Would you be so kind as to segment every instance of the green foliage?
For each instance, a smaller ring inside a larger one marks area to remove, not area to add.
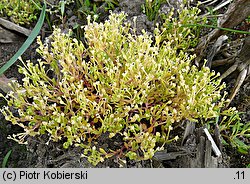
[[[164,0],[145,0],[145,4],[142,7],[143,12],[147,15],[149,21],[152,21],[156,19],[159,14],[159,10],[161,6],[162,3],[166,1]]]
[[[86,19],[87,16],[90,15],[98,17],[99,15],[97,13],[97,4],[95,3],[91,3],[91,1],[89,0],[78,0],[76,1],[78,12],[82,14],[83,14],[85,19]],[[77,16],[81,17],[80,15]]]
[[[65,13],[66,9],[68,6],[73,4],[74,2],[74,0],[68,0],[52,1],[45,1],[47,0],[43,1],[45,2],[47,6],[46,11],[47,12],[46,16],[46,20],[52,32],[52,25],[57,25],[62,24],[64,27],[67,18]],[[57,21],[59,20],[54,18],[56,17],[60,18],[60,21]],[[49,14],[53,15],[52,17],[53,17],[51,21],[51,15],[50,17]]]
[[[217,26],[218,16],[218,12],[214,12],[213,10],[214,9],[210,7],[206,7],[206,11],[207,10],[209,14],[208,23],[212,25]]]
[[[46,4],[44,4],[44,5],[41,12],[39,19],[36,25],[30,34],[27,39],[23,44],[20,49],[16,52],[14,56],[0,68],[0,76],[7,70],[8,70],[10,66],[14,64],[17,60],[26,50],[32,43],[35,39],[39,33],[44,22],[45,16],[45,12]],[[8,88],[6,84],[4,86],[4,81],[1,80],[4,78],[0,77],[0,84],[1,84],[0,88],[4,91],[6,91],[2,89],[5,88],[9,89]],[[0,62],[1,64],[1,60]]]
[[[7,166],[8,161],[10,156],[12,152],[12,150],[9,150],[5,156],[2,163],[2,168],[6,168]]]
[[[181,7],[178,11],[179,16],[178,17],[174,17],[174,13],[173,9],[170,13],[171,14],[167,16],[161,15],[164,20],[164,22],[162,28],[162,39],[164,40],[168,40],[173,42],[172,45],[177,49],[181,49],[185,51],[189,51],[187,50],[194,47],[198,44],[201,27],[197,25],[201,25],[205,23],[206,19],[202,19],[197,15],[200,13],[200,9],[196,8],[197,7],[189,8],[185,7],[181,6]]]
[[[250,16],[248,16],[246,20],[247,23],[250,23]]]
[[[25,76],[22,84],[13,81],[15,88],[5,96],[8,106],[3,107],[1,111],[7,120],[24,128],[24,132],[11,137],[21,143],[25,143],[25,136],[36,136],[48,133],[51,141],[61,141],[66,149],[71,146],[82,146],[85,150],[84,155],[95,165],[107,158],[115,155],[121,158],[125,156],[131,159],[142,160],[152,158],[155,152],[162,149],[165,144],[178,139],[178,135],[174,138],[171,134],[172,128],[184,119],[195,121],[217,117],[225,102],[224,97],[220,93],[224,86],[215,73],[210,71],[206,66],[200,69],[190,64],[195,57],[186,53],[188,45],[194,39],[190,36],[180,36],[179,30],[183,34],[190,34],[190,29],[179,29],[172,30],[164,28],[156,28],[154,38],[145,32],[137,37],[134,30],[125,21],[126,15],[122,14],[111,14],[108,20],[103,23],[91,22],[89,16],[87,25],[84,27],[86,44],[71,38],[69,34],[62,33],[59,29],[55,29],[50,37],[51,43],[45,42],[44,45],[38,37],[39,47],[37,51],[44,58],[35,65],[28,61],[24,66],[19,68],[19,72]],[[122,137],[123,142],[121,147],[114,150],[106,150],[98,144],[98,140],[104,133],[108,134],[107,140],[117,136]],[[18,109],[18,115],[12,113],[8,105]],[[53,76],[48,77],[48,73]]]
[[[32,22],[36,20],[37,20],[37,15],[39,11],[39,6],[38,8],[37,4],[40,5],[40,1],[38,0],[0,0],[0,15],[2,16],[6,16],[6,15],[14,22],[18,24],[23,25],[25,24],[28,25]]]
[[[119,6],[117,5],[119,4],[117,0],[102,0],[98,1],[84,0],[76,0],[76,6],[79,14],[78,17],[86,20],[87,16],[92,15],[90,16],[95,16],[96,21],[100,15],[97,13],[98,6],[99,8],[103,3],[105,11],[114,10],[115,6]]]
[[[111,10],[114,10],[119,4],[120,3],[116,0],[101,0],[97,1],[85,0],[77,0],[75,1],[76,5],[77,15],[78,19],[82,21],[84,25],[85,25],[87,21],[87,17],[90,15],[95,21],[99,21],[99,17],[102,16],[101,12],[105,11],[107,12]],[[79,41],[80,40],[84,37],[84,32],[81,28],[82,24],[77,23],[74,27],[73,30],[75,34],[76,32],[76,37]]]
[[[114,8],[119,5],[119,2],[116,0],[102,0],[106,3],[105,8],[106,11],[112,10],[116,9]]]
[[[231,144],[231,146],[236,147],[239,152],[244,154],[248,154],[249,148],[250,150],[250,145],[244,144],[245,140],[250,138],[250,122],[243,123],[241,122],[240,113],[236,111],[232,112],[231,110],[227,110],[221,113],[223,117],[221,121],[219,123],[222,134],[224,144]]]

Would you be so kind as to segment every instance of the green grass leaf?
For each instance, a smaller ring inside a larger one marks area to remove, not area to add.
[[[212,25],[204,24],[185,24],[181,26],[184,27],[205,27],[209,28],[218,29],[229,32],[237,33],[242,34],[250,34],[250,32],[246,31],[239,30],[228,28],[220,27]]]
[[[2,168],[6,168],[7,164],[7,163],[12,152],[12,150],[9,150],[7,154],[5,156],[2,163]]]
[[[248,154],[248,150],[250,149],[250,146],[245,144],[244,142],[239,139],[235,137],[233,139],[233,143],[237,148],[238,151],[243,154]]]
[[[39,33],[44,22],[45,14],[46,5],[44,2],[44,5],[38,21],[36,25],[27,39],[23,44],[21,47],[11,59],[5,64],[0,68],[0,75],[1,75],[16,62],[19,57],[23,54],[32,43]]]
[[[61,14],[62,18],[63,18],[65,10],[65,1],[60,1],[60,6]]]

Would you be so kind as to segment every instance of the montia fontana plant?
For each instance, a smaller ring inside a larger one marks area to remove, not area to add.
[[[39,11],[40,3],[40,1],[38,0],[0,0],[0,15],[10,17],[11,21],[21,25],[28,25],[36,20],[37,20],[37,15]]]
[[[39,47],[37,51],[41,54],[42,59],[38,60],[36,65],[29,61],[19,68],[19,72],[24,75],[21,83],[12,81],[13,90],[4,96],[8,105],[3,107],[1,111],[7,120],[23,128],[24,132],[15,135],[11,138],[21,143],[25,143],[27,136],[37,136],[45,134],[49,136],[50,141],[62,142],[64,147],[81,146],[84,150],[83,155],[87,157],[89,161],[95,165],[106,158],[114,156],[136,160],[146,160],[152,158],[155,152],[164,149],[165,144],[178,139],[178,137],[171,134],[173,127],[181,123],[185,119],[197,122],[201,119],[205,120],[219,116],[219,110],[224,106],[225,100],[220,91],[225,87],[218,78],[217,74],[205,66],[200,69],[190,64],[196,56],[190,55],[179,47],[184,38],[173,33],[169,30],[159,26],[155,28],[154,37],[144,31],[142,35],[136,35],[136,30],[126,23],[126,17],[124,13],[117,14],[111,13],[108,20],[103,23],[91,22],[89,16],[87,24],[84,28],[85,34],[85,44],[71,37],[71,33],[62,33],[60,29],[55,28],[53,34],[43,44],[38,36]],[[98,144],[98,139],[105,134],[109,140],[118,137],[123,142],[114,150],[105,148]],[[191,39],[192,32],[187,27],[186,39]],[[18,113],[14,113],[12,109],[16,109]]]

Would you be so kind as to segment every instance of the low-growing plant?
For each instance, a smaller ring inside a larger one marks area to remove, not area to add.
[[[233,147],[237,148],[237,149],[240,153],[247,154],[248,154],[250,149],[250,145],[247,145],[244,141],[250,138],[250,122],[243,123],[240,117],[240,113],[236,111],[233,112],[229,110],[226,110],[221,113],[222,117],[223,116],[221,121],[217,123],[219,124],[221,133],[222,133],[223,143],[227,145],[229,144]]]
[[[95,3],[93,3],[89,0],[77,0],[76,3],[78,13],[78,17],[79,17],[86,20],[87,16],[89,15],[97,17],[95,18],[96,20],[98,16],[99,16],[97,12],[97,4]]]
[[[5,71],[9,69],[18,59],[26,50],[32,43],[39,33],[43,24],[45,18],[45,14],[46,4],[44,4],[38,21],[34,28],[30,34],[27,39],[23,44],[19,50],[14,54],[14,56],[2,66],[0,68],[0,89],[4,91],[9,90],[8,83],[9,82],[5,82],[11,79],[8,79],[2,75]],[[2,63],[1,60],[0,63]]]
[[[102,0],[98,1],[84,0],[77,0],[76,3],[77,10],[79,14],[78,17],[82,19],[86,20],[89,15],[94,16],[95,16],[96,21],[99,17],[99,13],[97,11],[98,7],[104,5],[104,9],[105,11],[114,10],[115,6],[119,6],[117,5],[119,4],[117,0]],[[80,15],[81,14],[83,15]]]
[[[7,120],[22,127],[24,132],[13,136],[12,139],[24,144],[27,136],[38,136],[44,134],[49,135],[51,141],[61,141],[66,149],[72,146],[80,146],[84,148],[84,156],[88,157],[89,161],[95,165],[107,158],[113,156],[121,158],[127,157],[136,160],[144,160],[152,158],[156,151],[163,149],[164,145],[178,139],[171,134],[172,129],[184,119],[198,122],[199,119],[206,119],[218,117],[220,109],[224,106],[225,100],[221,92],[225,85],[218,79],[218,75],[205,66],[200,69],[190,64],[195,56],[186,53],[186,47],[182,50],[181,46],[191,42],[192,37],[180,37],[178,31],[181,29],[175,29],[176,33],[164,40],[166,33],[166,27],[162,32],[160,27],[155,29],[154,38],[144,31],[142,35],[136,35],[136,30],[131,28],[129,24],[125,22],[126,17],[124,13],[116,14],[112,13],[107,21],[103,23],[91,22],[89,16],[87,26],[84,25],[86,44],[70,37],[71,33],[65,34],[56,28],[49,39],[52,43],[44,42],[44,45],[38,37],[39,47],[37,51],[43,57],[35,65],[29,61],[19,68],[19,72],[25,76],[20,83],[13,81],[13,90],[4,97],[9,105],[0,109]],[[120,147],[114,150],[103,148],[98,142],[100,135],[108,134],[107,139],[121,137],[122,143]],[[17,109],[18,114],[13,113],[9,107]],[[188,33],[192,30],[185,29]]]
[[[37,16],[39,12],[39,7],[36,5],[40,5],[40,0],[0,0],[0,15],[3,16],[8,16],[14,22],[21,25],[28,25],[32,22],[36,20],[37,20]]]
[[[53,31],[52,25],[62,25],[64,28],[65,24],[65,23],[68,17],[67,18],[66,9],[75,2],[73,1],[75,0],[69,0],[51,1],[44,0],[44,4],[46,4],[46,12],[47,12],[46,16],[46,20],[51,31]],[[55,18],[56,17],[60,18],[59,19],[59,20]],[[51,15],[53,16],[48,16]],[[41,7],[40,8],[41,10]]]
[[[174,38],[172,42],[173,47],[176,47],[176,49],[180,49],[186,52],[190,50],[190,51],[197,45],[199,41],[199,37],[202,25],[204,25],[206,21],[206,18],[201,18],[199,17],[200,9],[196,7],[190,8],[188,8],[184,6],[180,6],[180,9],[177,10],[179,16],[178,17],[174,16],[174,10],[171,11],[169,15],[161,15],[161,16],[164,21],[162,27],[161,25],[162,39],[165,40],[170,40]]]
[[[214,9],[210,7],[206,7],[206,11],[207,10],[209,14],[208,23],[212,25],[217,26],[218,18],[219,17],[218,12],[212,10]]]
[[[142,9],[144,13],[145,13],[148,18],[149,21],[152,21],[156,19],[159,14],[159,10],[161,6],[162,3],[166,1],[164,0],[145,0],[145,4],[142,5]]]
[[[104,0],[102,1],[106,3],[105,6],[105,10],[107,11],[114,10],[116,6],[119,6],[119,1],[117,0]]]
[[[86,24],[87,20],[87,17],[90,16],[96,21],[99,21],[99,19],[102,15],[103,12],[109,13],[107,12],[115,9],[119,4],[120,3],[116,0],[101,0],[97,1],[85,0],[76,0],[75,2],[76,4],[77,16],[79,20],[81,20],[82,23],[77,23],[73,28],[73,32],[75,33],[77,39],[80,40],[84,37],[84,32],[81,28],[81,26],[82,24]],[[100,9],[100,8],[102,8],[101,12]]]

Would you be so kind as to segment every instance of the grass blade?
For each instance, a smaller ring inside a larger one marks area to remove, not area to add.
[[[6,168],[7,164],[7,163],[12,152],[12,150],[9,150],[7,154],[5,156],[2,163],[2,168]]]
[[[16,61],[26,50],[32,43],[39,33],[44,22],[45,14],[46,5],[45,2],[41,12],[39,19],[36,25],[27,39],[23,44],[21,47],[11,59],[5,64],[0,68],[0,76],[12,65],[16,62]]]

